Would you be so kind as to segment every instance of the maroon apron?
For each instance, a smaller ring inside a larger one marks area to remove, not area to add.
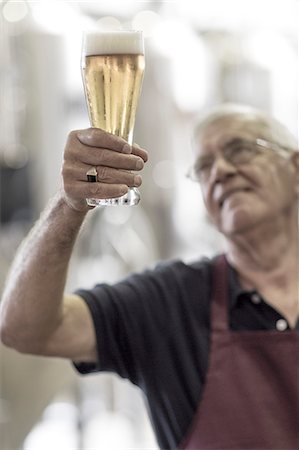
[[[185,450],[299,450],[299,332],[294,330],[288,331],[231,331],[229,327],[228,300],[228,283],[227,279],[228,265],[224,256],[220,256],[215,263],[211,315],[211,346],[207,376],[201,400],[187,435],[179,448]]]

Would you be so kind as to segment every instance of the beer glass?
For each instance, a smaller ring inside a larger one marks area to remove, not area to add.
[[[137,107],[141,89],[145,64],[143,36],[141,31],[111,31],[107,32],[96,32],[84,33],[83,40],[81,65],[82,77],[90,122],[92,127],[100,128],[125,139],[129,144],[133,144],[133,132]],[[128,193],[118,198],[96,199],[87,199],[87,203],[91,206],[112,205],[136,205],[140,199],[140,194],[137,188],[129,188]]]

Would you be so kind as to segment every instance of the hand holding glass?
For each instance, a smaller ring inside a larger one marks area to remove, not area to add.
[[[102,129],[123,138],[132,146],[133,140],[133,132],[137,107],[141,89],[145,64],[142,31],[117,31],[111,32],[86,33],[83,38],[82,59],[82,75],[91,126]],[[141,198],[138,189],[130,188],[127,194],[117,198],[105,199],[86,199],[89,206],[115,205],[136,205]]]

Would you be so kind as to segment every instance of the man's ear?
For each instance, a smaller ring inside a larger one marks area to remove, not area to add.
[[[299,197],[299,151],[296,151],[293,156],[292,159],[295,168],[296,174],[296,191]]]

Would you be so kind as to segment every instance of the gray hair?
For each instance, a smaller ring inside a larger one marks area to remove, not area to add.
[[[224,103],[212,108],[209,112],[197,118],[194,128],[193,139],[194,140],[209,126],[217,122],[234,119],[254,126],[263,134],[259,137],[267,139],[277,144],[290,149],[297,150],[298,146],[298,142],[294,135],[281,123],[276,119],[265,112],[251,106],[231,103]]]

